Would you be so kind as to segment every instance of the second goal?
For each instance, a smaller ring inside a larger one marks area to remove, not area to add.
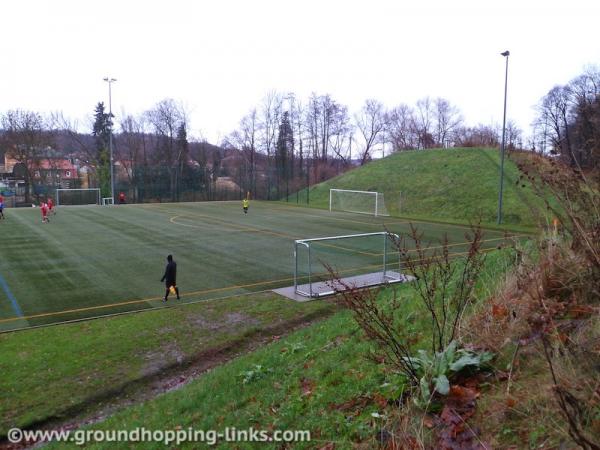
[[[56,202],[57,206],[74,205],[87,205],[94,204],[99,205],[101,202],[101,194],[99,188],[90,188],[88,189],[56,189]]]
[[[330,189],[329,202],[329,211],[341,211],[372,215],[377,216],[388,216],[383,193],[372,191],[349,190],[339,189]]]

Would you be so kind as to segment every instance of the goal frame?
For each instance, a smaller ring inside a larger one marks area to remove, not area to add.
[[[324,292],[317,292],[313,291],[311,252],[311,243],[319,241],[332,240],[340,240],[352,238],[357,238],[373,236],[383,236],[383,242],[382,281],[392,283],[405,281],[405,277],[400,273],[400,249],[398,249],[398,274],[387,270],[388,262],[387,242],[388,238],[398,241],[400,236],[398,234],[383,231],[385,232],[362,233],[358,234],[334,236],[306,239],[294,240],[294,293],[305,297],[312,298],[330,295],[335,293],[334,289]],[[298,273],[298,246],[303,246],[307,248],[308,252],[308,290],[304,290],[298,283],[299,276]]]
[[[96,205],[101,205],[101,189],[99,188],[84,188],[66,189],[58,188],[60,189],[56,189],[56,206],[75,206],[73,205],[65,205],[60,203],[60,197],[59,193],[63,191],[96,191],[97,194],[96,199]],[[87,203],[86,205],[93,204],[91,203]]]
[[[341,209],[341,211],[363,214],[378,216],[390,216],[386,213],[382,215],[381,210],[380,196],[384,197],[382,193],[375,191],[348,190],[346,189],[337,189],[331,188],[329,192],[329,211],[332,212],[333,210],[333,196],[335,192],[341,193],[343,192],[359,194],[372,195],[375,197],[375,209],[374,213],[362,211],[348,210]]]

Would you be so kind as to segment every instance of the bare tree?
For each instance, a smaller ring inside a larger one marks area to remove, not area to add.
[[[573,137],[572,145],[577,153],[577,158],[580,165],[587,167],[600,167],[600,67],[591,66],[587,68],[585,72],[570,82],[569,86],[573,97],[573,105],[570,112],[570,120]]]
[[[415,116],[414,109],[405,104],[401,104],[389,111],[387,120],[388,128],[387,126],[388,141],[392,143],[393,151],[399,151],[417,148],[418,144],[418,133],[416,133]]]
[[[417,101],[416,106],[415,123],[418,136],[418,148],[423,149],[432,147],[435,143],[433,136],[433,128],[434,110],[432,102],[429,97],[426,97]]]
[[[350,117],[347,107],[343,105],[336,104],[331,115],[331,122],[329,140],[329,146],[336,157],[345,165],[350,164],[352,156],[351,151],[351,140],[355,130]]]
[[[269,91],[266,95],[259,111],[260,123],[260,144],[264,152],[267,156],[267,199],[270,199],[272,184],[272,161],[275,151],[278,129],[281,115],[283,96],[275,91]]]
[[[130,186],[134,186],[134,201],[138,201],[138,184],[145,184],[146,178],[146,170],[142,170],[141,178],[139,174],[139,169],[147,167],[147,153],[148,137],[145,129],[146,123],[144,116],[136,117],[127,114],[120,124],[121,132],[119,139],[120,145],[117,147],[116,158],[124,168],[127,175]]]
[[[318,96],[314,93],[312,93],[308,101],[308,106],[306,110],[306,117],[305,119],[306,129],[308,133],[309,141],[309,145],[312,151],[311,157],[317,160],[319,153],[319,137],[318,128],[319,130],[318,122],[320,114],[320,104],[318,100]]]
[[[571,90],[566,86],[554,86],[542,100],[538,108],[541,120],[548,124],[550,133],[549,132],[552,146],[556,152],[566,157],[572,167],[577,166],[577,161],[574,153],[572,149],[569,135],[568,116],[571,103]]]
[[[241,120],[238,129],[229,135],[226,141],[228,145],[241,151],[244,159],[244,165],[248,174],[248,187],[254,194],[256,191],[256,158],[258,133],[259,129],[258,114],[255,107],[245,116]]]
[[[152,109],[146,112],[146,117],[154,132],[156,139],[156,153],[159,159],[169,171],[171,199],[175,202],[177,191],[177,172],[182,160],[182,150],[178,143],[178,134],[181,129],[181,125],[186,126],[185,113],[181,106],[171,99],[165,99],[156,104]]]
[[[1,122],[3,130],[0,143],[7,153],[10,156],[19,162],[23,170],[26,182],[25,201],[30,203],[31,193],[31,188],[34,178],[34,173],[44,156],[45,151],[53,142],[52,136],[47,121],[38,113],[30,111],[18,110],[12,110],[5,113],[1,118]]]
[[[506,136],[505,136],[507,148],[510,150],[513,150],[522,147],[522,131],[516,124],[513,120],[509,120],[506,125]]]
[[[452,140],[452,133],[462,124],[463,119],[458,108],[450,104],[448,100],[441,98],[436,98],[434,102],[435,120],[435,136],[436,144],[442,147],[448,146],[450,140]]]
[[[372,155],[373,146],[377,143],[380,136],[386,130],[386,117],[384,107],[382,103],[373,99],[369,99],[364,104],[360,112],[355,115],[356,125],[364,141],[364,145],[360,156],[361,160],[360,164],[363,165],[371,159]]]

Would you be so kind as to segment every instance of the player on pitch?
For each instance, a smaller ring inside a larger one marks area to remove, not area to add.
[[[45,202],[41,202],[40,206],[42,217],[42,223],[49,223],[48,212],[48,206]]]
[[[166,290],[165,295],[162,301],[165,302],[168,300],[169,293],[173,291],[176,295],[178,300],[180,297],[179,290],[176,284],[177,263],[173,259],[172,255],[167,255],[167,263],[163,277],[161,278],[161,282],[165,281],[166,286]]]
[[[0,219],[5,219],[4,212],[3,214],[4,204],[4,198],[1,192],[0,195]]]
[[[49,197],[47,202],[48,208],[48,214],[53,213],[54,216],[56,214],[56,210],[55,210],[53,201],[51,197]]]
[[[249,203],[249,198],[250,194],[248,191],[247,194],[246,198],[244,198],[242,202],[243,206],[243,210],[246,215],[248,213]]]

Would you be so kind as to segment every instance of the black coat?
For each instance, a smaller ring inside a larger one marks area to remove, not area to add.
[[[172,261],[168,263],[166,267],[165,272],[161,280],[161,281],[165,281],[167,286],[171,286],[176,285],[176,281],[177,265],[175,261]]]

